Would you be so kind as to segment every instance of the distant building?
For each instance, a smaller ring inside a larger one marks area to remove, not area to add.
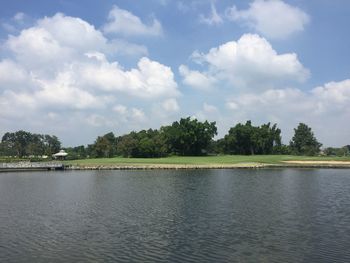
[[[63,150],[61,150],[57,153],[52,155],[54,159],[62,160],[66,159],[64,158],[69,154],[67,153]]]

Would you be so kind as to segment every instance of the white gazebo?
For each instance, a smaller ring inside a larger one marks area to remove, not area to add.
[[[60,150],[59,152],[52,155],[53,157],[53,158],[62,160],[66,158],[65,157],[69,154],[67,153],[63,150]]]

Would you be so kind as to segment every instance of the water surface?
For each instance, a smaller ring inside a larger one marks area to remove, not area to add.
[[[113,171],[78,171],[54,172],[0,173],[0,262],[350,262],[350,170],[333,169],[264,169],[258,170]]]

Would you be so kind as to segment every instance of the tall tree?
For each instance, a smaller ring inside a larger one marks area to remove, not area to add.
[[[58,138],[55,136],[35,134],[21,130],[13,133],[8,132],[3,135],[2,140],[2,151],[4,155],[11,156],[16,156],[20,157],[35,155],[33,156],[38,156],[46,154],[50,156],[54,153],[60,150],[61,144]]]
[[[182,118],[179,122],[175,122],[170,126],[162,127],[161,131],[164,135],[167,144],[170,151],[180,155],[202,155],[206,153],[214,136],[217,134],[217,129],[215,121],[210,123],[207,121],[201,122],[196,119],[192,119],[189,117],[187,118]]]
[[[122,136],[118,139],[117,150],[118,155],[122,155],[124,157],[134,157],[138,156],[138,141],[136,137],[136,133],[134,132],[129,133],[129,134]]]
[[[146,158],[155,157],[161,157],[166,155],[166,150],[164,140],[162,134],[157,130],[148,129],[150,130],[143,130],[139,132],[132,132],[126,135],[120,137],[118,141],[117,148],[118,154],[127,157],[142,157]]]
[[[226,147],[226,152],[232,154],[243,154],[245,155],[254,154],[256,146],[254,141],[258,138],[257,131],[256,127],[252,126],[251,121],[247,121],[244,125],[240,123],[230,129],[228,133],[225,137]]]
[[[225,153],[234,154],[241,154],[245,155],[256,154],[269,154],[274,153],[277,148],[281,146],[281,131],[275,123],[272,127],[270,123],[264,124],[260,126],[253,126],[250,120],[243,124],[239,123],[230,129],[227,135],[225,135],[223,142],[219,142],[224,146]]]
[[[30,143],[31,135],[30,133],[22,130],[21,130],[14,133],[5,133],[2,139],[2,143],[3,143],[14,150],[15,155],[21,158],[27,154],[27,147]]]
[[[294,135],[291,141],[290,142],[290,147],[293,153],[299,155],[310,155],[312,156],[317,154],[320,152],[320,148],[322,144],[318,142],[314,135],[311,128],[307,126],[307,125],[303,123],[299,123],[298,127],[294,129]]]
[[[96,157],[113,157],[116,153],[116,138],[112,132],[111,132],[101,136],[100,136],[96,139],[94,147],[96,155]]]

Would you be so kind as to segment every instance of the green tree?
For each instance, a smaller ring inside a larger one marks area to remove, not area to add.
[[[226,153],[233,154],[241,154],[245,155],[254,154],[256,146],[254,141],[258,138],[256,127],[252,126],[251,121],[247,121],[244,125],[240,123],[231,128],[228,133],[224,138],[225,142],[225,149]]]
[[[27,153],[28,155],[37,156],[43,155],[45,151],[44,138],[44,136],[39,134],[32,134],[29,142],[27,146]]]
[[[83,159],[87,157],[87,149],[82,145],[74,147],[67,147],[63,149],[68,153],[67,159],[70,160]]]
[[[161,127],[161,131],[163,134],[168,147],[168,150],[176,154],[183,155],[201,155],[206,154],[211,142],[213,138],[217,133],[216,123],[214,122],[209,123],[208,121],[200,122],[196,119],[192,119],[190,117],[186,118],[182,118],[179,122],[175,122],[170,126]]]
[[[136,157],[138,154],[138,149],[137,151],[138,145],[138,141],[136,137],[136,133],[134,132],[130,132],[132,133],[122,136],[118,139],[117,150],[118,155],[120,155],[124,157]]]
[[[27,146],[28,146],[30,142],[31,134],[28,132],[21,130],[14,133],[8,133],[10,132],[5,133],[2,139],[2,144],[3,142],[6,147],[14,149],[13,150],[13,154],[20,158],[21,158],[27,155]]]
[[[113,157],[116,153],[116,139],[115,135],[111,132],[99,137],[96,140],[94,144],[94,148],[96,155],[96,157]]]
[[[150,130],[143,130],[139,132],[132,132],[126,135],[120,137],[117,145],[118,155],[121,155],[125,157],[141,157],[145,158],[156,157],[161,157],[166,155],[166,150],[164,140],[162,134],[157,130],[148,129]]]
[[[48,135],[34,134],[22,130],[12,133],[8,132],[3,135],[1,144],[2,151],[4,155],[9,156],[16,156],[21,158],[25,156],[38,156],[46,154],[51,156],[54,153],[60,150],[61,144],[57,137]]]
[[[264,124],[260,126],[253,126],[250,120],[243,124],[239,123],[230,129],[227,135],[225,135],[223,142],[220,142],[223,147],[225,153],[232,154],[241,154],[245,155],[262,154],[271,154],[277,151],[281,146],[281,131],[275,123],[272,127],[270,123]]]
[[[328,147],[324,150],[324,154],[328,156],[347,156],[349,155],[349,151],[348,147],[344,146],[345,147],[338,148],[332,147]]]
[[[320,148],[322,144],[318,142],[313,133],[310,127],[303,123],[299,123],[298,127],[294,129],[294,135],[291,141],[290,142],[290,147],[293,153],[299,155],[307,155],[312,156],[317,154],[320,152]]]

